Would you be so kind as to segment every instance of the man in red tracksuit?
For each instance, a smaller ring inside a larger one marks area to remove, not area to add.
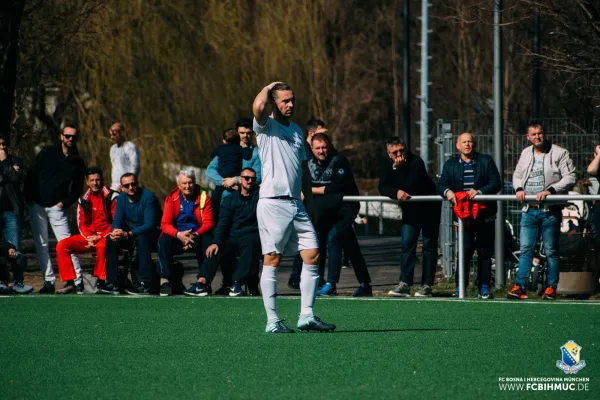
[[[89,167],[86,172],[86,178],[88,189],[84,195],[79,197],[77,215],[80,234],[73,235],[60,241],[56,249],[59,269],[60,279],[68,284],[63,288],[55,293],[64,294],[76,292],[80,294],[84,292],[82,288],[78,288],[74,285],[75,273],[74,266],[70,254],[79,254],[96,251],[96,262],[93,274],[99,279],[98,285],[101,286],[106,279],[106,259],[105,255],[106,237],[111,231],[111,227],[116,208],[116,200],[118,193],[104,186],[102,171],[97,167]]]

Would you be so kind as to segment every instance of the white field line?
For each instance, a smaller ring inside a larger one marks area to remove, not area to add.
[[[558,300],[553,301],[531,300],[519,300],[497,299],[490,300],[468,299],[442,298],[404,298],[382,297],[361,298],[345,297],[320,297],[317,301],[387,301],[410,302],[449,302],[466,303],[514,305],[575,305],[600,306],[600,300],[586,300],[582,301]],[[141,299],[162,299],[156,295],[146,296],[124,295],[98,295],[94,294],[76,295],[42,295],[30,294],[28,295],[14,295],[0,296],[0,300],[7,299],[21,299],[26,298],[41,299],[45,299],[54,297],[71,299],[96,297],[105,299],[107,298],[130,299],[136,300]],[[203,297],[193,296],[177,296],[170,299],[185,298],[192,300],[200,300],[208,298],[220,301],[263,300],[261,296],[242,296],[235,298],[224,296],[207,296]],[[278,299],[283,300],[299,300],[301,296],[293,296],[283,295]]]

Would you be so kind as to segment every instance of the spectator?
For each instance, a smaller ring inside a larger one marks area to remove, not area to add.
[[[600,202],[596,201],[593,205],[591,226],[595,234],[595,242],[600,245]],[[588,174],[592,176],[598,177],[600,169],[600,144],[595,146],[594,151],[594,157],[592,161],[587,168]],[[600,187],[597,193],[600,194]],[[597,244],[596,248],[600,248]]]
[[[82,254],[96,251],[94,274],[98,279],[97,288],[102,288],[106,279],[106,259],[105,255],[106,237],[110,232],[115,213],[117,193],[104,185],[102,170],[97,167],[89,167],[86,172],[86,177],[88,189],[83,196],[79,198],[77,210],[77,220],[80,233],[61,240],[57,246],[57,261],[61,280],[66,283],[63,289],[57,290],[56,294],[64,294],[73,293],[84,294],[84,284],[74,284],[76,276],[74,266],[71,258],[71,254]]]
[[[252,156],[250,160],[242,159],[242,168],[251,168],[256,171],[257,177],[257,184],[260,184],[262,176],[261,171],[261,166],[257,147],[252,144],[252,137],[253,133],[252,120],[249,118],[241,118],[236,123],[236,130],[240,138],[240,147],[252,149]],[[240,184],[240,180],[239,176],[224,176],[220,174],[217,169],[219,162],[219,158],[217,155],[208,165],[206,174],[209,180],[215,184],[218,190],[224,190],[217,187],[222,186],[233,191],[238,190]],[[220,295],[228,295],[232,284],[232,277],[233,265],[221,265],[221,269],[223,276],[223,285],[214,293]],[[219,218],[214,211],[215,205],[213,199],[213,216],[216,222]],[[228,196],[231,191],[223,191],[224,198]]]
[[[8,264],[12,267],[14,282],[12,286],[6,284],[5,281],[8,281],[8,271],[5,271],[4,268],[0,267],[0,294],[7,294],[11,293],[24,294],[30,293],[33,289],[31,286],[23,284],[24,278],[24,270],[23,266],[25,265],[24,256],[16,250],[16,246],[3,239],[0,242],[0,256],[5,257]]]
[[[43,294],[54,294],[56,278],[49,254],[48,222],[50,224],[58,241],[71,236],[68,218],[68,208],[77,201],[83,190],[84,178],[86,168],[83,159],[79,156],[76,144],[79,138],[79,133],[76,127],[72,125],[66,125],[63,129],[60,137],[61,145],[57,147],[49,147],[42,150],[37,156],[34,164],[25,181],[24,196],[29,205],[30,221],[38,260],[45,279],[44,287],[39,292]],[[76,285],[82,285],[81,267],[77,256],[72,256],[76,276],[74,281]]]
[[[541,123],[532,121],[527,128],[527,139],[532,145],[523,150],[513,174],[513,186],[516,192],[516,200],[524,201],[526,195],[536,195],[536,202],[525,204],[522,209],[521,223],[519,264],[516,282],[506,297],[510,299],[527,299],[526,291],[532,266],[533,252],[540,230],[546,255],[548,272],[546,288],[541,299],[555,300],[557,287],[559,279],[559,238],[560,226],[562,218],[561,205],[553,206],[541,201],[551,194],[565,194],[575,183],[576,179],[575,168],[567,150],[551,143],[545,139],[545,132]]]
[[[261,246],[256,216],[256,210],[259,197],[259,191],[256,182],[256,172],[250,168],[244,168],[241,173],[241,181],[240,190],[223,200],[222,209],[214,236],[212,245],[208,248],[206,253],[208,257],[213,257],[221,252],[221,265],[234,265],[237,253],[239,256],[239,262],[233,273],[233,283],[229,297],[244,295],[243,285],[257,284],[255,278],[258,274],[261,255]],[[257,288],[250,292],[257,293]]]
[[[379,194],[399,200],[402,211],[402,217],[400,261],[401,268],[400,281],[398,286],[389,292],[389,296],[409,297],[413,280],[416,255],[417,241],[421,232],[423,237],[423,269],[420,290],[414,294],[418,297],[431,297],[437,262],[437,251],[440,221],[441,207],[439,202],[422,203],[404,202],[414,195],[431,195],[436,194],[436,186],[427,173],[423,160],[409,151],[400,137],[393,137],[386,144],[388,156],[384,161],[381,168],[379,184]]]
[[[306,133],[304,145],[305,151],[309,159],[312,158],[312,153],[311,142],[312,136],[316,133],[326,133],[328,130],[325,123],[321,120],[313,117],[306,123],[305,128]],[[288,283],[288,288],[298,290],[300,289],[300,277],[302,266],[302,259],[298,253],[294,259]],[[336,260],[339,255],[341,248],[335,238],[335,231],[332,230],[327,246],[331,255],[330,260]],[[320,275],[319,284],[320,289],[326,282]],[[336,150],[332,145],[332,150]]]
[[[476,143],[471,133],[463,133],[457,138],[456,147],[460,154],[446,161],[437,187],[438,193],[456,206],[460,201],[456,199],[466,194],[466,201],[473,200],[480,194],[496,194],[501,188],[501,179],[497,168],[493,159],[488,155],[476,152]],[[496,202],[486,202],[474,220],[466,226],[463,245],[464,249],[464,265],[468,268],[471,264],[473,253],[477,248],[478,260],[478,291],[480,299],[489,299],[494,298],[489,288],[491,276],[491,260],[494,250],[495,222],[497,209]],[[464,288],[468,286],[468,273],[464,273]],[[455,296],[458,292],[459,275],[457,267],[456,276],[457,287]]]
[[[220,176],[231,177],[237,177],[241,171],[243,160],[250,160],[253,153],[253,149],[249,147],[242,147],[240,144],[240,136],[234,129],[228,129],[223,132],[223,144],[218,147],[211,152],[211,157],[217,159],[217,171]],[[212,198],[215,204],[213,212],[217,218],[220,207],[221,200],[225,192],[229,194],[236,190],[238,183],[236,178],[236,183],[231,187],[223,185],[216,186]]]
[[[125,248],[136,252],[137,271],[132,271],[133,287],[126,292],[133,295],[149,295],[154,276],[153,264],[151,254],[158,237],[161,211],[156,197],[152,192],[139,186],[137,176],[132,173],[126,173],[121,177],[120,184],[122,190],[116,201],[116,209],[111,232],[106,240],[106,279],[107,283],[101,292],[111,294],[119,294],[123,290],[117,282],[118,258],[118,251]]]
[[[210,233],[214,226],[211,199],[196,183],[194,171],[182,170],[177,174],[177,187],[170,192],[165,201],[161,224],[162,234],[158,242],[158,256],[160,279],[160,296],[167,296],[171,294],[173,285],[180,285],[180,279],[171,276],[171,267],[174,256],[190,250],[195,253],[199,269],[204,259],[204,253],[210,242]]]
[[[111,140],[114,143],[110,150],[110,155],[112,166],[111,176],[112,180],[110,188],[116,191],[121,191],[120,182],[121,176],[127,173],[131,173],[139,177],[140,169],[139,155],[137,147],[133,142],[125,140],[124,128],[121,122],[116,122],[111,125],[109,132]]]
[[[25,169],[22,160],[18,157],[9,154],[9,146],[8,137],[0,133],[0,197],[1,217],[2,233],[5,240],[14,246],[17,253],[21,252],[20,240],[21,232],[21,227],[24,210],[24,204],[23,195],[21,191],[21,184],[25,175]],[[23,281],[15,280],[13,283],[13,290],[18,291],[22,291],[24,287]],[[16,267],[24,270],[25,266],[25,257],[20,256],[16,259],[21,264]]]
[[[355,196],[359,194],[350,164],[346,158],[336,151],[332,151],[331,141],[325,133],[315,133],[311,138],[311,143],[313,156],[308,163],[311,176],[312,192],[314,196],[316,219],[316,228],[319,241],[319,251],[321,255],[320,265],[323,272],[326,258],[329,232],[335,227],[337,240],[346,252],[354,269],[360,287],[352,295],[356,297],[372,296],[371,280],[353,228],[353,223],[359,211],[360,205],[356,203],[346,203],[342,201],[344,195],[350,195]],[[336,285],[339,281],[342,260],[341,255],[337,255],[335,264],[329,263],[327,283],[318,291],[318,295],[327,296],[336,295]]]

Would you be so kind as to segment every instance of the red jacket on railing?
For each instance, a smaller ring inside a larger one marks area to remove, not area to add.
[[[194,192],[196,199],[194,206],[194,211],[200,227],[195,233],[200,236],[210,231],[215,225],[213,218],[212,207],[210,197],[205,191],[201,190],[199,185],[195,185]],[[165,201],[163,214],[161,222],[162,232],[175,238],[178,231],[175,224],[180,212],[180,208],[181,204],[180,200],[181,192],[179,188],[175,188],[170,192]]]
[[[480,211],[486,208],[485,203],[474,200],[471,200],[468,195],[468,192],[462,191],[455,193],[457,204],[453,206],[453,210],[456,216],[464,221],[466,227],[469,225],[471,221],[474,221],[477,217]]]

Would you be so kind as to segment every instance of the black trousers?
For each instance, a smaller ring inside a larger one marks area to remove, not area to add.
[[[221,258],[220,262],[222,267],[226,265],[231,266],[235,265],[236,261],[236,257],[239,253],[239,261],[233,271],[232,276],[233,282],[238,282],[243,285],[255,281],[255,277],[258,276],[260,259],[262,255],[260,239],[258,232],[239,235],[230,236],[225,244],[220,250]]]
[[[153,264],[151,256],[152,251],[156,249],[156,242],[159,234],[159,230],[152,230],[141,235],[126,240],[114,241],[109,237],[106,238],[106,276],[108,282],[113,282],[117,280],[118,266],[118,254],[120,249],[126,249],[133,253],[134,263],[137,267],[132,272],[132,280],[135,285],[142,283],[146,285],[150,285],[156,276],[157,271],[153,268]]]
[[[359,210],[359,205],[354,203],[342,203],[335,212],[329,212],[321,216],[318,221],[316,229],[319,244],[320,258],[319,270],[322,278],[327,260],[327,247],[329,231],[334,227],[337,233],[338,241],[341,245],[353,267],[356,276],[359,283],[370,283],[371,279],[355,233],[353,227],[353,222],[357,215]],[[340,265],[336,268],[341,268],[341,264],[335,263]]]
[[[468,284],[468,274],[475,249],[478,255],[477,275],[480,288],[482,284],[489,286],[491,277],[491,259],[494,255],[495,245],[495,220],[485,222],[476,220],[472,222],[470,226],[464,230],[464,260],[465,272],[463,282],[466,288]],[[456,278],[457,286],[459,281],[458,272],[458,265],[456,271]]]
[[[160,278],[171,279],[171,272],[170,267],[173,261],[174,256],[182,254],[186,251],[183,250],[183,245],[181,241],[168,235],[162,234],[158,242],[158,258]],[[199,269],[205,257],[206,247],[202,245],[207,243],[205,236],[197,238],[193,244],[191,249],[187,250],[187,252],[193,252],[195,253]]]

